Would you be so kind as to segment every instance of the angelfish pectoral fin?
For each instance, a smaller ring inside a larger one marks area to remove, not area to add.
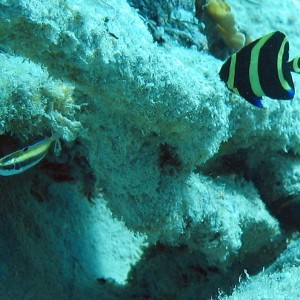
[[[295,90],[294,89],[291,89],[287,90],[287,98],[288,100],[293,99],[295,94]]]
[[[248,102],[257,107],[262,108],[263,108],[263,105],[261,101],[262,98],[260,97],[254,97],[250,98],[245,98]]]

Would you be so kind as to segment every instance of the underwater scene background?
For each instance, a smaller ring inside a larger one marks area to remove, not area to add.
[[[252,0],[109,0],[0,0],[0,299],[265,299],[300,299],[300,220],[300,78],[299,74],[300,36],[300,0]]]

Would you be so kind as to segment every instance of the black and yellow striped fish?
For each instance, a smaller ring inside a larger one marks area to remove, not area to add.
[[[58,135],[54,135],[50,137],[38,142],[33,145],[28,146],[20,150],[14,152],[0,159],[0,176],[6,176],[15,175],[21,173],[35,165],[43,159],[46,155],[49,149],[52,142],[58,138]]]
[[[225,82],[228,88],[233,92],[241,96],[255,106],[262,108],[263,106],[261,102],[262,96],[266,96],[275,99],[289,100],[293,98],[295,93],[293,80],[290,71],[300,73],[300,56],[289,61],[289,43],[284,33],[277,31],[266,35],[252,42],[230,57],[222,66],[219,74],[221,79]]]

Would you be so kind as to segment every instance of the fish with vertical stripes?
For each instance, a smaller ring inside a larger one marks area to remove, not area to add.
[[[289,61],[289,43],[285,34],[279,31],[275,31],[260,38],[252,42],[230,57],[222,66],[219,75],[222,81],[224,81],[229,90],[239,95],[252,104],[262,109],[263,107],[261,100],[264,95],[272,99],[285,100],[289,100],[293,99],[295,92],[294,85],[291,72],[300,73],[300,56]]]

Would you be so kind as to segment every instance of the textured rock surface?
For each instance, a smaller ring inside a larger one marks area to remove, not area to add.
[[[31,135],[51,134],[51,132],[58,132],[67,140],[72,140],[77,132],[81,129],[81,123],[75,120],[75,115],[79,108],[74,102],[73,93],[74,86],[70,84],[65,83],[60,80],[54,80],[42,66],[24,58],[10,53],[0,53],[0,72],[1,77],[0,86],[1,92],[0,96],[1,114],[0,133],[10,132],[23,139]],[[25,132],[24,127],[28,129]]]
[[[16,245],[15,251],[0,263],[0,279],[7,283],[0,288],[2,295],[12,288],[12,282],[20,282],[18,290],[10,298],[26,294],[37,300],[47,293],[47,286],[51,286],[50,300],[59,295],[60,299],[104,298],[134,297],[198,299],[217,295],[219,288],[229,293],[245,268],[252,275],[270,264],[282,250],[287,233],[279,228],[281,220],[273,217],[264,203],[270,204],[257,180],[256,171],[264,160],[282,175],[268,177],[267,187],[271,187],[289,171],[272,162],[270,152],[276,158],[279,152],[288,151],[297,157],[299,150],[299,94],[291,103],[264,99],[265,110],[258,110],[227,91],[217,74],[222,63],[206,52],[169,43],[162,45],[155,44],[145,21],[125,0],[50,1],[0,0],[0,64],[1,68],[0,95],[1,107],[5,109],[0,131],[14,134],[17,139],[2,138],[9,152],[16,143],[34,135],[45,135],[58,131],[62,137],[61,157],[50,155],[45,163],[25,174],[3,180],[1,208],[3,223],[2,256],[8,255],[4,248]],[[300,24],[294,13],[299,10],[293,1],[269,4],[231,1],[237,20],[250,36],[257,37],[276,28],[285,31],[294,48],[300,44],[295,30]],[[280,189],[285,200],[293,183],[287,180]],[[286,13],[279,24],[273,10]],[[25,271],[32,266],[35,276],[25,276]],[[266,11],[266,17],[262,19],[260,11]],[[18,260],[20,267],[12,265]],[[12,188],[15,183],[21,190]]]
[[[273,265],[252,278],[251,279],[247,273],[245,273],[247,280],[240,285],[233,293],[231,296],[220,297],[219,299],[233,300],[234,299],[250,299],[248,298],[257,299],[298,299],[300,296],[299,290],[295,287],[299,286],[300,280],[300,271],[299,262],[300,264],[299,255],[299,238],[298,238],[291,242],[287,249],[283,252]]]

